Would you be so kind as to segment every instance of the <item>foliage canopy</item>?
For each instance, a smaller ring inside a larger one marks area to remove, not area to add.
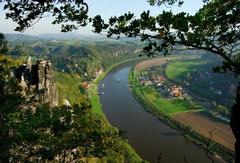
[[[5,2],[4,9],[9,11],[6,14],[6,18],[11,19],[18,24],[18,25],[15,30],[18,31],[22,31],[38,22],[41,19],[46,16],[49,16],[54,17],[54,22],[53,20],[52,24],[61,24],[62,31],[65,32],[76,29],[81,26],[86,26],[88,21],[88,7],[87,3],[82,0],[36,0],[30,1],[26,0],[12,1],[1,0],[0,2]],[[67,23],[70,22],[72,23]]]

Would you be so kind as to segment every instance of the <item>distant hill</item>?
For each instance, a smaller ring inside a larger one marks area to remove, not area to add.
[[[38,35],[34,35],[20,34],[12,34],[6,33],[4,34],[6,38],[9,42],[29,42],[44,41],[61,40],[99,40],[99,38],[104,39],[106,38],[106,36],[96,35],[81,35],[77,33],[46,33]]]
[[[41,34],[37,36],[40,38],[46,40],[77,40],[81,38],[82,36],[80,34],[76,33],[44,33],[46,34]]]
[[[6,33],[4,34],[6,38],[9,42],[16,42],[14,43],[23,42],[30,42],[45,41],[62,40],[62,41],[67,40],[75,40],[94,41],[118,41],[131,42],[135,42],[140,40],[140,38],[129,38],[123,37],[119,39],[113,38],[108,38],[104,35],[84,35],[72,32],[70,33],[46,33],[38,35],[19,34],[12,34]]]
[[[12,42],[26,42],[39,41],[43,40],[43,39],[37,36],[22,34],[10,34],[4,33],[5,36],[7,41]]]

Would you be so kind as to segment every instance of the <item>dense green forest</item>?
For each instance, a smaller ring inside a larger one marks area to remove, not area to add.
[[[26,35],[17,35],[13,34],[11,35],[7,35],[6,39],[8,39],[8,51],[5,55],[24,61],[29,57],[32,57],[33,60],[42,59],[49,59],[51,62],[55,71],[55,76],[59,93],[59,103],[63,104],[66,99],[72,104],[76,103],[80,104],[84,99],[85,94],[81,92],[80,83],[85,81],[90,82],[98,76],[100,72],[106,70],[113,65],[122,61],[130,59],[137,58],[141,50],[141,44],[138,43],[132,40],[118,40],[94,37],[89,39],[57,40],[53,39],[47,40],[41,40],[39,37]],[[40,39],[37,41],[35,40]]]
[[[96,38],[92,40],[54,40],[46,41],[26,42],[22,41],[17,43],[13,41],[9,43],[9,50],[8,55],[15,57],[19,57],[24,59],[30,56],[34,59],[49,59],[54,64],[55,70],[63,72],[71,73],[75,73],[82,77],[81,79],[89,81],[96,77],[97,72],[101,69],[105,69],[109,67],[115,63],[128,59],[138,57],[139,52],[141,49],[141,45],[132,41],[122,41],[102,39]]]

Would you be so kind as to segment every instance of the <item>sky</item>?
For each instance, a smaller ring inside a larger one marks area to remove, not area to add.
[[[141,14],[143,10],[144,11],[150,10],[151,15],[156,15],[160,13],[164,10],[171,10],[175,13],[183,11],[188,13],[193,14],[200,9],[203,5],[202,0],[185,0],[184,4],[181,8],[177,7],[170,8],[154,6],[150,6],[147,2],[147,0],[86,0],[89,6],[89,14],[90,16],[94,16],[100,14],[104,19],[108,19],[112,16],[118,16],[123,14],[129,11],[133,13],[137,16]],[[32,27],[28,28],[24,33],[25,34],[38,35],[38,34],[47,33],[59,33],[60,31],[60,26],[58,25],[51,25],[52,19],[51,17],[46,17],[41,20],[36,24]],[[3,4],[0,3],[0,32],[3,33],[19,33],[13,30],[16,26],[16,25],[13,21],[9,19],[7,21],[5,18],[5,11],[3,11]],[[77,29],[76,33],[88,35],[93,35],[93,33],[90,26],[86,26],[88,27]]]

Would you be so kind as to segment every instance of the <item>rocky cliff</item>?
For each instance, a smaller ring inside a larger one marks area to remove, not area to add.
[[[15,70],[15,75],[19,82],[19,84],[21,88],[23,96],[24,96],[33,102],[36,101],[44,104],[48,104],[53,107],[58,105],[58,95],[54,78],[54,74],[52,68],[51,62],[48,60],[37,60],[35,64],[33,64],[31,58],[29,57],[24,65],[21,66]]]

